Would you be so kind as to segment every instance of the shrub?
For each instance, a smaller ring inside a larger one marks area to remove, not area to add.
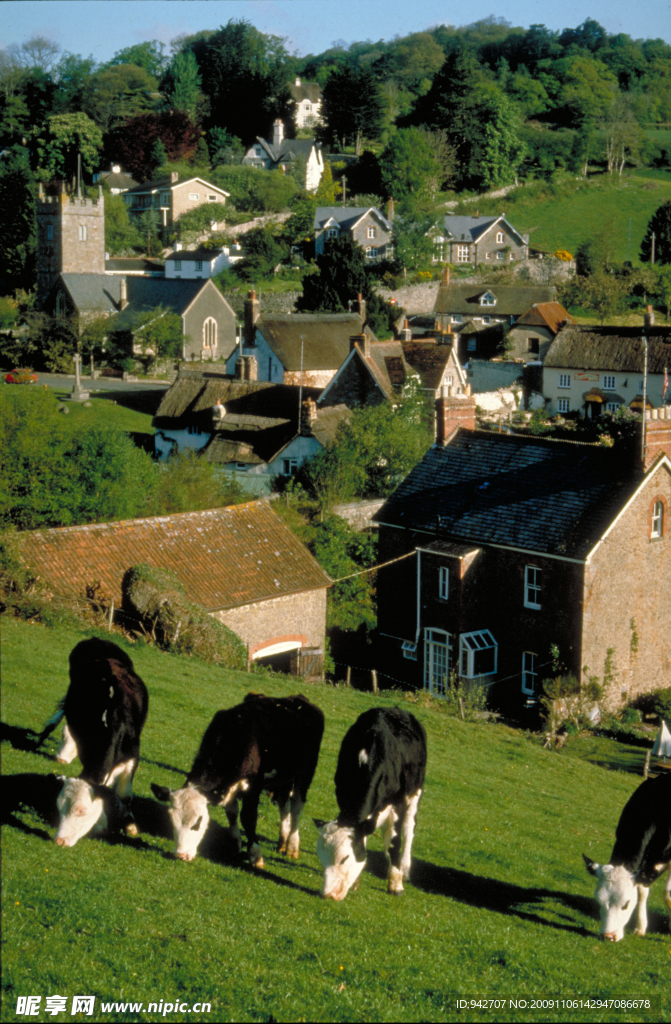
[[[641,696],[632,702],[632,706],[644,714],[656,715],[670,723],[671,723],[671,687],[661,688],[652,692]]]

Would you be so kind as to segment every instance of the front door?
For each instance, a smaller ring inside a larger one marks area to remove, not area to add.
[[[433,629],[426,629],[425,634],[424,657],[424,688],[436,696],[444,696],[448,690],[451,664],[451,635],[443,630]]]

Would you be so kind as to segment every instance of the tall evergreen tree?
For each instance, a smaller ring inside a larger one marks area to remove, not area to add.
[[[671,263],[671,201],[667,201],[657,209],[650,220],[644,237],[641,244],[640,255],[641,262],[652,262],[653,254],[653,234],[654,236],[654,263],[663,265]]]

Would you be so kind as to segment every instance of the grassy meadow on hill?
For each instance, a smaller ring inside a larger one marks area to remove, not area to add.
[[[33,1021],[56,1019],[44,1013],[45,997],[83,995],[96,995],[95,1020],[160,1020],[161,1014],[146,1012],[149,1002],[212,1003],[212,1014],[170,1011],[169,1020],[298,1021],[478,1021],[654,1021],[671,1021],[671,945],[660,883],[650,893],[650,934],[615,944],[600,943],[593,882],[584,869],[581,852],[605,859],[610,853],[618,814],[641,777],[541,749],[538,740],[500,725],[454,719],[437,703],[396,692],[374,695],[329,685],[227,671],[139,644],[128,648],[151,696],[136,781],[135,813],[142,832],[135,840],[118,834],[81,840],[72,850],[54,845],[54,774],[78,775],[80,764],[55,765],[56,733],[35,753],[25,730],[40,728],[66,690],[68,654],[82,634],[6,618],[2,620],[3,718],[3,959],[4,1021],[14,1020],[18,996],[41,995],[43,1008]],[[263,797],[259,825],[266,868],[256,873],[233,863],[222,810],[216,810],[201,855],[190,865],[173,859],[166,810],[151,799],[150,781],[179,786],[215,710],[239,702],[249,689],[284,696],[300,689],[326,712],[326,733],[303,824],[301,860],[289,863],[275,853],[278,811]],[[321,875],[311,818],[335,815],[333,776],[340,742],[347,728],[367,707],[398,704],[414,712],[427,729],[430,762],[415,835],[413,879],[400,899],[387,895],[381,837],[373,836],[360,888],[339,904],[320,900]],[[531,999],[653,999],[650,1010],[531,1008]],[[458,998],[527,999],[527,1010],[456,1010]],[[144,1003],[144,1013],[124,1009],[102,1015],[100,1001]]]

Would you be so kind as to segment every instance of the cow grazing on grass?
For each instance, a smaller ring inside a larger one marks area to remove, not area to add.
[[[63,739],[71,745],[66,752],[69,761],[78,753],[82,764],[82,771],[78,779],[61,777],[63,785],[57,800],[60,822],[55,840],[58,846],[70,847],[90,831],[101,832],[107,825],[107,809],[120,801],[128,834],[138,834],[130,810],[133,777],[138,764],[140,736],[147,715],[148,695],[145,685],[135,672],[131,658],[114,643],[96,637],[77,644],[70,654],[70,684],[65,697],[39,737],[41,743],[65,716],[67,724]],[[63,761],[63,743],[58,751]]]
[[[192,861],[209,824],[208,804],[224,806],[233,837],[241,850],[241,836],[237,825],[239,797],[242,804],[240,821],[246,836],[249,862],[260,869],[264,864],[256,832],[259,799],[263,789],[269,790],[280,811],[279,851],[295,859],[299,857],[299,821],[316,768],[324,727],[324,713],[301,695],[279,698],[250,693],[240,705],[216,713],[206,731],[184,786],[175,792],[152,783],[152,791],[159,800],[169,802],[176,843],[175,856],[184,861]]]
[[[384,829],[384,844],[391,860],[388,877],[388,892],[395,894],[403,893],[403,879],[409,876],[415,819],[424,781],[427,754],[425,730],[411,713],[397,708],[376,708],[363,713],[344,737],[339,754],[335,777],[336,797],[340,811],[337,819],[327,823],[315,820],[319,833],[317,852],[324,869],[323,896],[340,901],[357,881],[365,865],[367,837],[378,828]]]
[[[671,916],[671,775],[662,775],[644,781],[633,794],[623,809],[616,831],[616,841],[608,864],[600,865],[583,855],[588,871],[597,878],[596,898],[599,904],[601,919],[600,938],[617,942],[623,938],[625,926],[636,908],[635,935],[644,936],[647,928],[646,904],[650,885],[667,870],[669,871],[665,891],[665,901]]]

